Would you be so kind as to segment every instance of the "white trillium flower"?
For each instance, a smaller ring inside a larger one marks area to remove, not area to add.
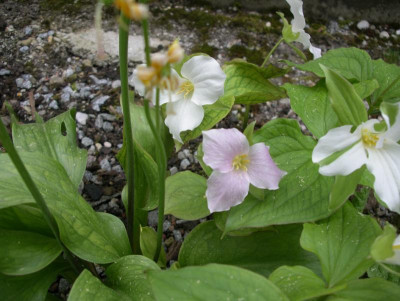
[[[294,17],[291,23],[292,27],[292,31],[300,34],[296,41],[300,43],[312,53],[315,59],[321,57],[321,49],[316,47],[312,46],[310,40],[311,36],[304,31],[306,24],[303,12],[303,0],[286,0],[290,6],[290,10]]]
[[[183,64],[181,71],[182,78],[173,68],[170,75],[178,81],[177,89],[173,90],[169,89],[160,89],[160,105],[167,103],[167,115],[165,122],[174,138],[183,144],[180,134],[183,131],[192,130],[201,124],[204,117],[204,110],[202,106],[214,104],[224,93],[224,84],[226,77],[220,66],[216,60],[208,56],[199,55],[193,57]],[[140,81],[134,73],[133,80],[135,88],[139,94],[143,96],[145,92],[145,86]],[[152,102],[155,103],[155,88],[152,93]]]
[[[398,235],[394,241],[392,247],[392,249],[394,254],[392,257],[388,258],[383,261],[384,262],[389,264],[400,265],[400,235]]]
[[[324,175],[328,176],[341,175],[345,176],[350,174],[361,167],[365,164],[367,168],[375,177],[374,188],[377,194],[387,205],[390,210],[400,213],[400,146],[398,142],[400,139],[400,114],[397,114],[396,120],[390,125],[389,118],[386,114],[382,114],[388,128],[386,132],[378,132],[374,126],[380,122],[376,119],[369,120],[359,125],[353,133],[351,132],[352,126],[348,125],[332,129],[323,137],[319,140],[312,154],[312,159],[314,163],[323,163],[324,160],[333,156],[338,155],[333,162],[320,167],[319,172]],[[400,111],[400,103],[397,105]]]

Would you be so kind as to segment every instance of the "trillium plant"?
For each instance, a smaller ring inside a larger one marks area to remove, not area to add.
[[[48,287],[61,278],[71,283],[68,300],[400,300],[400,238],[397,233],[400,196],[400,68],[380,60],[373,60],[366,52],[356,48],[332,49],[323,54],[311,44],[300,0],[286,0],[293,16],[290,24],[282,13],[282,37],[270,51],[261,67],[238,58],[223,64],[203,53],[187,55],[177,39],[162,51],[150,54],[149,27],[151,12],[146,3],[129,0],[104,0],[97,8],[111,4],[119,10],[120,101],[123,113],[123,145],[117,156],[126,176],[126,185],[120,195],[126,211],[123,217],[94,211],[78,192],[86,168],[87,152],[76,145],[75,111],[71,110],[44,122],[37,114],[35,123],[21,125],[11,109],[11,138],[4,124],[0,122],[0,140],[4,151],[0,156],[0,300],[55,300]],[[252,107],[289,97],[291,107],[299,119],[279,118],[248,123]],[[176,257],[167,256],[163,228],[166,214],[196,225],[184,238],[183,245],[175,244]],[[140,23],[145,44],[145,62],[132,70],[128,70],[128,36],[131,21]],[[196,147],[196,170],[168,173],[168,160],[189,144]],[[270,63],[271,56],[282,41],[287,43],[300,58],[296,61],[281,61],[279,67]],[[298,85],[289,81],[293,69],[307,71],[316,83],[311,86]],[[222,122],[235,106],[245,109],[243,118],[230,129]],[[367,214],[372,203],[395,218],[385,222]],[[153,228],[148,225],[149,211],[157,214],[158,224]],[[284,76],[289,79],[279,87],[270,79]],[[96,27],[101,31],[99,18]]]

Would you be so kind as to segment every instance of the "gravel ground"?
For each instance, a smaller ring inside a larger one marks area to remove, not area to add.
[[[120,192],[125,183],[125,178],[116,156],[122,145],[122,127],[121,108],[119,104],[119,78],[118,59],[111,50],[106,60],[98,60],[94,47],[82,46],[82,38],[93,32],[94,0],[75,0],[75,6],[64,0],[5,0],[0,3],[0,114],[3,121],[9,126],[10,120],[3,105],[6,100],[11,103],[21,122],[33,122],[32,112],[36,111],[46,120],[72,108],[76,108],[77,129],[79,146],[88,150],[88,163],[81,188],[85,199],[98,211],[107,212],[125,218]],[[153,52],[161,49],[178,37],[187,52],[207,52],[222,63],[238,56],[258,64],[279,38],[281,24],[278,17],[272,12],[243,11],[235,6],[217,10],[207,6],[199,6],[187,1],[155,1],[151,6],[152,15],[151,30]],[[313,20],[309,15],[308,22],[313,44],[325,51],[339,47],[354,46],[368,51],[373,58],[383,58],[388,62],[400,64],[400,24],[372,24],[365,20],[325,20],[317,15]],[[170,263],[177,259],[179,248],[185,236],[198,222],[182,221],[169,215],[163,224],[165,246]],[[290,108],[289,98],[274,102],[255,106],[249,120],[256,120],[258,128],[271,119],[281,117],[298,118]],[[187,144],[169,160],[169,169],[172,174],[184,170],[201,171],[194,154],[201,139],[199,138]],[[365,210],[383,221],[388,220],[400,227],[400,218],[377,204],[372,197]],[[117,12],[112,8],[106,8],[103,15],[103,29],[111,34],[107,36],[111,42],[116,34],[118,21]],[[308,85],[314,85],[315,78],[301,71],[293,71],[275,83],[293,82]],[[217,127],[241,127],[244,108],[236,104],[231,113]],[[274,63],[279,59],[298,61],[288,46],[281,45],[271,59]],[[51,291],[63,296],[68,292],[68,285],[63,279],[52,286]],[[133,23],[131,33],[136,36],[132,52],[140,48],[140,28]],[[157,214],[155,210],[149,214],[149,226],[157,227]],[[141,61],[136,52],[129,64],[130,72]],[[284,11],[290,20],[289,11]]]

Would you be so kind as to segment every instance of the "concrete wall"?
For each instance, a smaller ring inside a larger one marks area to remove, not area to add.
[[[304,12],[306,16],[317,16],[317,18],[328,19],[337,19],[341,16],[347,19],[365,19],[371,22],[384,23],[393,23],[400,24],[400,0],[303,0],[304,6]],[[238,3],[244,8],[252,10],[267,10],[273,8],[289,8],[285,0],[204,0],[216,7],[226,7]],[[197,0],[191,0],[194,2]]]

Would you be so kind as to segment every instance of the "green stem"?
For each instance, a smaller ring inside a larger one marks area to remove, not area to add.
[[[160,133],[160,90],[158,87],[156,90],[156,103],[155,107],[156,119],[156,127],[157,133]]]
[[[304,62],[307,62],[308,61],[307,58],[303,52],[295,46],[290,43],[287,43],[297,54],[298,55],[302,58]]]
[[[42,212],[45,220],[52,232],[56,240],[60,246],[64,253],[66,259],[70,264],[74,272],[75,272],[79,275],[81,269],[75,261],[73,256],[70,252],[64,245],[61,240],[60,237],[57,224],[54,218],[50,212],[44,199],[34,182],[22,161],[13,144],[2,121],[0,121],[0,139],[10,158],[35,201],[37,205]]]
[[[264,67],[267,63],[274,52],[277,48],[284,40],[285,39],[281,38],[270,51],[262,64],[261,67]]]
[[[244,115],[243,126],[243,130],[245,130],[248,124],[250,109],[251,111],[251,106],[248,104],[246,104],[245,107],[246,110]]]
[[[121,90],[122,106],[124,114],[123,113],[124,125],[124,133],[126,145],[126,172],[128,196],[127,221],[127,231],[132,251],[135,254],[139,254],[140,227],[134,227],[135,212],[134,207],[134,174],[133,170],[134,158],[134,148],[132,130],[130,114],[129,101],[128,74],[128,39],[129,19],[121,13],[121,23],[119,27],[119,46],[120,68]]]

